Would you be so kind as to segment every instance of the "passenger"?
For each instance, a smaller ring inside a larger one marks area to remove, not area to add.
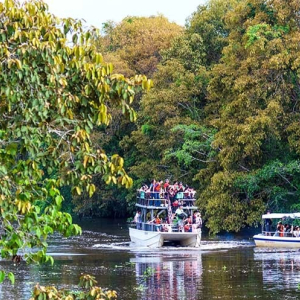
[[[162,220],[158,217],[160,216],[156,216],[155,221],[154,222],[156,227],[156,231],[161,231],[162,229],[162,224],[161,226]]]
[[[178,218],[178,228],[180,230],[178,231],[183,230],[183,222],[187,215],[186,214],[183,210],[183,206],[181,205],[180,205],[175,212],[175,214]]]
[[[178,186],[178,181],[175,181],[173,184],[173,186],[174,198],[177,199],[177,195],[179,184]]]
[[[165,195],[164,184],[162,180],[159,182],[160,187],[159,196],[160,199],[165,199]],[[162,201],[161,204],[163,204]]]
[[[184,187],[182,182],[180,182],[178,186],[178,192],[183,192],[184,191]]]
[[[277,230],[279,234],[280,237],[283,237],[284,235],[284,227],[281,221],[279,221],[277,225]]]
[[[289,224],[285,224],[284,226],[284,230],[285,236],[290,236],[291,230],[291,226]]]
[[[198,212],[197,212],[193,215],[195,216],[194,221],[193,228],[193,232],[197,232],[197,230],[202,228],[202,221],[201,214]]]
[[[165,232],[172,232],[172,228],[171,225],[165,222],[163,222],[162,227],[162,231]]]
[[[187,232],[192,232],[192,218],[190,215],[188,218],[184,220],[184,225],[185,223],[184,227],[184,231]]]
[[[174,203],[175,199],[176,192],[175,191],[173,187],[174,186],[169,186],[169,188],[168,192],[169,198],[171,202],[171,205]]]
[[[163,187],[165,198],[169,200],[169,187],[170,189],[169,179],[166,179],[164,184]]]
[[[178,218],[175,214],[174,212],[172,215],[171,221],[172,223],[171,224],[175,227],[179,226],[178,225]]]
[[[196,191],[192,188],[190,188],[190,193],[191,199],[194,199],[195,197]]]
[[[268,219],[265,219],[265,229],[266,235],[271,235],[271,230],[272,220],[270,218],[266,218]],[[267,214],[270,214],[270,211],[267,211]]]
[[[160,196],[159,196],[161,188],[161,182],[163,181],[158,182],[160,181],[156,182],[156,183],[154,187],[154,199],[156,199],[155,202],[155,206],[158,207],[160,206]]]
[[[296,237],[300,237],[300,227],[299,226],[295,226],[295,230],[293,232],[293,236]]]
[[[178,210],[179,204],[178,200],[175,200],[172,205],[172,211],[175,212],[176,212],[177,208]]]
[[[139,229],[141,228],[141,220],[142,222],[141,216],[141,212],[139,211],[137,211],[135,217],[134,216],[134,221],[136,224],[136,228]]]
[[[150,185],[148,192],[150,195],[150,197],[151,199],[155,199],[155,191],[156,181],[157,180],[153,179]],[[153,204],[153,200],[150,200],[149,203],[150,206],[153,206],[154,202]]]

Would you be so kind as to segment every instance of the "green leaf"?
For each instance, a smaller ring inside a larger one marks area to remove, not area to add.
[[[58,194],[55,198],[55,202],[57,206],[60,206],[62,202],[63,198],[59,195]]]
[[[8,278],[11,282],[14,286],[15,281],[15,277],[13,273],[11,272],[8,273]]]
[[[0,271],[0,283],[2,283],[4,281],[5,277],[5,272],[4,271]]]

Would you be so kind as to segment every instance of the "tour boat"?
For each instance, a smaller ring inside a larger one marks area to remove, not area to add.
[[[257,247],[296,248],[300,248],[300,240],[299,231],[295,232],[295,228],[297,224],[300,225],[300,213],[270,213],[262,215],[262,233],[253,236],[254,242]],[[282,230],[277,230],[277,226],[279,222],[283,225],[287,224],[291,225],[291,230],[286,231],[282,227]],[[272,225],[268,228],[266,228],[266,221],[270,222],[268,221],[271,220]]]
[[[191,224],[192,232],[185,232],[182,227],[173,223],[174,207],[172,212],[171,201],[166,196],[162,196],[158,199],[151,198],[152,193],[147,195],[147,193],[142,191],[137,191],[137,199],[136,206],[138,211],[140,211],[140,220],[131,227],[129,229],[129,233],[131,242],[138,246],[153,248],[161,247],[170,242],[173,242],[185,247],[199,247],[201,239],[201,228],[195,228]],[[178,193],[177,201],[182,204],[184,213],[193,216],[193,213],[198,210],[195,204],[195,199],[188,198],[184,198],[184,193]],[[165,221],[160,224],[156,224],[150,220],[154,220],[155,216],[163,216]]]

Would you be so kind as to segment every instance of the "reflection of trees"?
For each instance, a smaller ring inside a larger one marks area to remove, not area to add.
[[[155,300],[160,299],[173,300],[190,299],[188,300],[199,299],[198,289],[201,285],[202,267],[201,254],[197,254],[195,255],[170,256],[152,257],[144,257],[137,255],[135,259],[131,259],[136,265],[136,270],[137,282],[139,286],[143,286],[139,299],[144,300]],[[149,273],[149,269],[154,271]]]
[[[248,251],[244,249],[238,249],[240,250],[220,251],[210,253],[202,257],[203,272],[202,281],[202,291],[203,295],[209,295],[209,299],[220,299],[224,300],[241,299],[255,299],[257,295],[261,296],[263,293],[263,286],[260,269],[258,268],[253,259],[253,253],[252,248]]]
[[[259,249],[255,251],[254,259],[257,261],[261,261],[263,278],[263,282],[265,286],[270,287],[276,287],[276,289],[287,291],[288,290],[296,291],[298,287],[300,280],[300,257],[298,251],[281,251],[277,249],[271,251]]]

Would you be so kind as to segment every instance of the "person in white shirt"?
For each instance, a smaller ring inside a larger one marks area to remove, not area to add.
[[[295,237],[300,237],[300,227],[298,226],[296,226],[293,231],[294,238]]]
[[[179,230],[183,230],[183,221],[187,215],[186,214],[183,209],[183,207],[184,206],[180,205],[175,212],[176,217],[177,215],[178,220],[178,224]]]

